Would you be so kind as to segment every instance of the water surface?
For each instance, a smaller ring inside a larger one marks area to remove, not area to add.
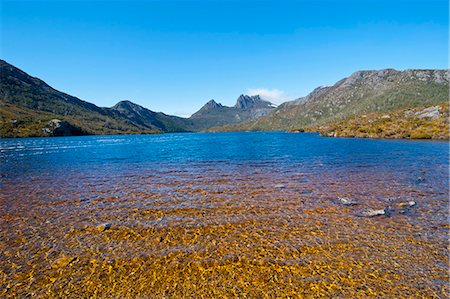
[[[204,295],[208,297],[306,296],[446,297],[448,293],[448,146],[447,142],[324,138],[309,133],[299,134],[273,132],[269,133],[214,133],[10,139],[1,140],[0,252],[2,283],[0,294],[9,297],[31,294],[39,296],[65,296],[186,297]],[[364,211],[388,208],[391,214],[374,217],[362,217]],[[357,205],[347,206],[338,201],[339,197],[351,198]]]

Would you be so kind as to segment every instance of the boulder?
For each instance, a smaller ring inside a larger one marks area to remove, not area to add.
[[[85,135],[85,131],[84,133],[80,128],[76,127],[69,123],[69,122],[58,119],[53,119],[48,122],[47,126],[42,129],[44,133],[49,135],[50,136],[66,136],[81,135]]]

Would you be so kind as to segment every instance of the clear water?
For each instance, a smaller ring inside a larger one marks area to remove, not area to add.
[[[39,249],[51,243],[62,250],[79,255],[87,254],[87,248],[103,243],[98,238],[82,235],[67,239],[64,234],[69,230],[91,227],[109,221],[117,230],[155,228],[163,230],[221,225],[254,221],[254,230],[270,231],[275,247],[315,244],[317,237],[307,236],[297,240],[286,236],[286,231],[294,232],[309,226],[315,226],[324,243],[354,242],[355,246],[371,252],[371,259],[389,269],[394,259],[403,266],[401,273],[407,277],[422,280],[425,285],[441,289],[446,285],[447,267],[449,172],[449,146],[448,142],[325,138],[308,133],[271,132],[267,133],[211,133],[148,135],[10,139],[0,140],[1,179],[0,220],[2,246],[10,248],[11,256],[0,256],[11,260],[18,241],[26,232],[28,253],[31,261],[40,262]],[[132,242],[108,243],[117,249],[105,254],[112,258],[139,255],[148,251],[161,256],[173,251],[186,250],[182,244],[148,247]],[[401,246],[410,260],[399,259],[394,253],[374,251],[368,240],[381,248]],[[383,209],[391,207],[391,214],[372,218],[361,217],[361,211]],[[356,206],[343,206],[338,197],[347,197],[358,202]],[[165,216],[137,216],[136,211],[153,211]],[[248,246],[227,254],[237,254],[250,250]],[[350,253],[345,258],[364,259]],[[292,257],[285,256],[285,263],[292,263]],[[408,201],[414,201],[414,207],[405,206]],[[207,246],[200,241],[197,250]],[[430,268],[435,275],[424,275]],[[5,265],[2,271],[12,273]],[[438,254],[427,254],[431,249]],[[17,264],[28,264],[18,259]]]
[[[49,138],[1,139],[1,175],[2,193],[10,198],[9,205],[14,205],[13,198],[32,190],[41,190],[44,202],[46,193],[62,192],[64,200],[91,197],[92,193],[90,187],[102,181],[102,187],[112,195],[125,193],[131,185],[136,190],[152,190],[152,185],[141,181],[146,176],[161,184],[176,182],[184,175],[184,182],[193,180],[197,174],[211,179],[226,176],[230,179],[225,187],[233,186],[233,180],[265,184],[270,188],[282,184],[299,185],[304,193],[311,197],[323,197],[329,191],[331,200],[336,192],[343,196],[356,197],[363,201],[378,200],[401,197],[413,200],[416,192],[424,200],[435,200],[441,210],[434,218],[445,218],[448,189],[449,146],[447,142],[334,138],[323,138],[311,133],[298,134],[279,132],[263,133],[214,133],[147,135],[100,136]]]

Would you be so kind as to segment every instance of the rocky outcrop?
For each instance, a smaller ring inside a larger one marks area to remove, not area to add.
[[[442,108],[441,106],[434,106],[415,112],[415,114],[418,118],[422,119],[424,118],[428,118],[431,120],[435,120],[442,116],[441,115],[440,110],[441,112]]]
[[[269,109],[273,108],[273,104],[267,101],[262,100],[259,95],[252,96],[244,95],[240,95],[238,98],[234,107],[237,109],[245,110],[248,109],[262,108]]]
[[[384,83],[387,78],[394,75],[399,73],[399,71],[392,69],[383,69],[385,70],[365,71],[359,71],[355,72],[349,77],[344,79],[340,85],[341,88],[343,88],[360,84],[364,84],[364,85],[372,88]]]
[[[75,136],[86,135],[86,132],[79,128],[70,124],[69,122],[58,119],[53,119],[48,122],[48,123],[46,127],[42,128],[42,129],[44,133],[45,134],[49,136]]]

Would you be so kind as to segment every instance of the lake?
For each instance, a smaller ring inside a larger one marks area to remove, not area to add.
[[[448,250],[449,146],[448,142],[327,138],[310,133],[267,132],[263,133],[198,133],[11,139],[1,139],[0,256],[1,297],[15,297],[30,294],[41,297],[200,297],[385,297],[411,297],[445,298],[449,296],[448,275]]]

